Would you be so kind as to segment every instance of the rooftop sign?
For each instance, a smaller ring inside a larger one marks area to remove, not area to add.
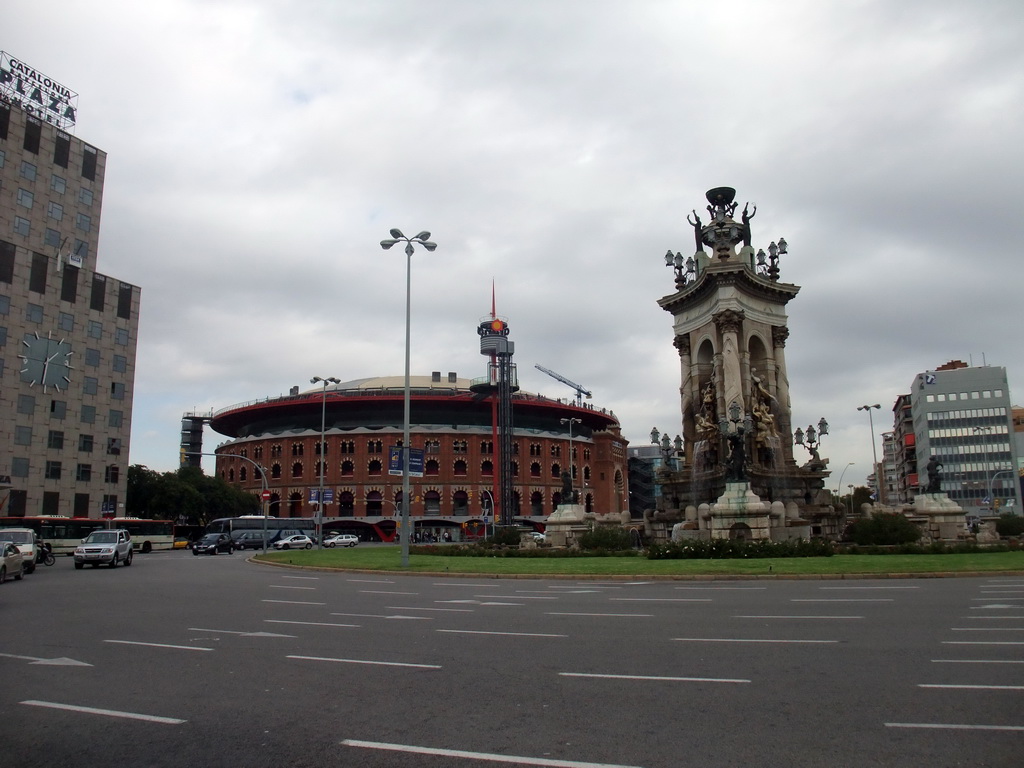
[[[34,69],[34,68],[0,50],[0,101],[19,106],[28,113],[63,130],[72,130],[76,125],[77,104],[78,94]]]

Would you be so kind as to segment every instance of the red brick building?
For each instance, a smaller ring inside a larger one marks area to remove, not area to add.
[[[319,490],[321,428],[324,433],[325,524],[332,529],[356,532],[364,539],[391,539],[402,498],[402,476],[389,472],[389,449],[401,446],[404,420],[404,377],[384,377],[349,381],[286,396],[227,407],[212,414],[211,427],[231,440],[217,447],[217,476],[256,494],[264,485],[254,464],[264,468],[270,497],[268,514],[279,517],[311,517],[317,514],[312,492]],[[417,533],[463,537],[479,531],[496,495],[499,470],[493,400],[473,393],[470,380],[438,374],[411,377],[411,448],[424,450],[423,477],[412,477],[410,513]],[[579,503],[597,514],[617,513],[628,508],[626,440],[621,436],[618,419],[609,411],[517,391],[513,396],[513,449],[511,458],[515,521],[541,529],[545,518],[562,500],[562,473],[571,469]]]

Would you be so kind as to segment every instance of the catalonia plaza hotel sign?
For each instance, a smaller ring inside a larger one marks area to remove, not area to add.
[[[63,130],[71,131],[75,126],[76,120],[78,94],[3,51],[0,51],[0,100],[20,107],[30,114]]]

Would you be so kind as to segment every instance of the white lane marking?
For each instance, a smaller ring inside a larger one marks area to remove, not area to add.
[[[690,642],[711,642],[734,643],[766,643],[789,644],[834,644],[840,642],[837,640],[793,639],[751,639],[729,638],[671,638],[675,641]]]
[[[942,644],[957,645],[1010,645],[1015,646],[1024,645],[1024,641],[943,641]]]
[[[884,723],[885,727],[897,728],[924,729],[974,730],[1007,731],[1024,731],[1024,726],[1011,726],[968,724],[921,723]]]
[[[716,678],[661,676],[631,675],[607,674],[575,673],[563,672],[559,676],[570,677],[637,680],[659,681],[698,682],[727,683],[738,683],[740,684],[751,683],[750,679],[738,679]]]
[[[94,666],[91,664],[71,659],[67,657],[49,658],[44,658],[2,653],[0,653],[0,657],[17,659],[29,661],[32,665],[69,666]]]
[[[1020,632],[1024,631],[1024,627],[980,627],[958,628],[953,627],[950,631],[969,632]]]
[[[523,603],[501,602],[490,601],[484,602],[473,599],[461,599],[459,600],[438,600],[433,602],[440,604],[465,604],[487,606],[514,606],[522,607]]]
[[[1009,615],[1011,616],[1004,615],[1002,616],[965,616],[959,618],[966,620],[981,620],[979,621],[992,620],[998,621],[1005,620],[1020,620],[1024,619],[1024,615],[1017,616]]]
[[[423,607],[395,606],[386,606],[390,610],[428,611],[441,612],[474,612],[473,609],[461,608],[445,608]]]
[[[638,602],[684,602],[688,603],[699,602],[712,602],[711,598],[609,598],[609,601]]]
[[[973,606],[969,608],[972,610],[979,610],[1002,609],[1017,609],[1021,606],[1005,604],[992,603],[984,606]]]
[[[359,593],[366,594],[386,594],[393,595],[416,596],[420,593],[416,592],[391,591],[379,590],[359,590]]]
[[[346,581],[354,583],[369,583],[390,584],[394,584],[395,582],[391,580],[385,580],[363,579],[346,579]]]
[[[374,660],[364,660],[341,658],[317,657],[312,656],[290,655],[286,658],[301,660],[318,661],[366,665],[388,666],[409,668],[432,669],[442,669],[440,665],[380,661]]]
[[[1020,660],[976,659],[932,659],[931,663],[955,663],[978,664],[1024,664],[1024,660]]]
[[[187,720],[182,719],[111,710],[89,707],[34,700],[27,700],[19,703],[27,705],[89,714],[93,714],[158,723],[176,725],[186,723]]]
[[[301,601],[268,599],[264,599],[260,602],[297,605],[308,605],[323,606],[327,604],[324,602]]]
[[[312,590],[314,591],[318,588],[309,586],[287,585],[268,585],[268,588],[286,589],[299,590]]]
[[[286,575],[282,575],[279,577],[284,579],[303,580],[319,580],[319,577],[311,576],[302,576]]]
[[[962,684],[920,684],[916,687],[934,689],[960,689],[983,690],[1024,690],[1024,686],[994,685]]]
[[[988,602],[997,599],[1001,601],[1011,601],[1024,600],[1024,597],[1007,597],[1001,596],[997,597],[993,596],[994,597],[971,598],[972,601],[977,601]],[[1018,606],[1012,606],[1015,607],[1020,607]]]
[[[514,599],[519,600],[559,600],[560,596],[534,596],[536,595],[526,596],[518,594]],[[476,595],[473,597],[482,598],[501,598],[508,599],[508,596],[504,595]]]
[[[443,582],[441,583],[435,583],[431,586],[460,587],[484,588],[490,586],[494,586],[491,584],[465,583],[453,582],[447,583]]]
[[[103,641],[109,643],[141,646],[198,651],[213,651],[216,649],[203,647],[166,644],[121,640],[112,640],[108,639]]]
[[[452,629],[438,629],[436,632],[460,634],[491,635],[523,637],[536,637],[565,638],[569,636],[563,634],[531,633],[508,632],[490,631],[456,630]]]
[[[416,616],[365,614],[333,612],[329,615],[335,616],[358,617],[372,618],[391,619],[422,620],[432,620],[430,617]]]
[[[818,587],[819,590],[920,590],[922,587]]]
[[[265,619],[264,621],[268,623],[273,623],[301,625],[335,627],[348,628],[360,628],[362,625],[322,622],[304,621],[282,620]]]
[[[273,633],[261,631],[254,632],[248,631],[236,631],[216,629],[190,627],[189,631],[207,632],[221,634],[230,634],[242,636],[255,637],[295,638],[296,636]]]
[[[791,602],[812,603],[849,603],[894,602],[893,598],[795,598],[790,600]]]
[[[533,766],[547,766],[553,768],[637,768],[639,767],[616,764],[585,762],[547,758],[537,758],[458,750],[434,748],[378,742],[345,739],[340,743],[345,746],[408,753],[449,757]]]
[[[753,619],[770,619],[793,620],[852,620],[863,619],[863,616],[831,615],[736,615],[732,618]]]
[[[768,588],[763,586],[749,587],[713,586],[683,586],[681,587],[673,587],[677,590],[724,590],[735,591],[758,590],[765,590]]]
[[[595,617],[653,617],[653,614],[636,614],[614,613],[596,613],[574,612],[546,612],[546,615],[557,616],[572,616]]]

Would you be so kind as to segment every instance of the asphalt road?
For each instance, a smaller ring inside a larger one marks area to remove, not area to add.
[[[666,768],[680,766],[1019,766],[1024,764],[1024,577],[834,581],[609,582],[427,577],[308,572],[255,565],[238,554],[196,557],[180,551],[137,556],[131,568],[74,570],[68,558],[0,588],[0,766],[406,766],[477,768],[493,764]]]

